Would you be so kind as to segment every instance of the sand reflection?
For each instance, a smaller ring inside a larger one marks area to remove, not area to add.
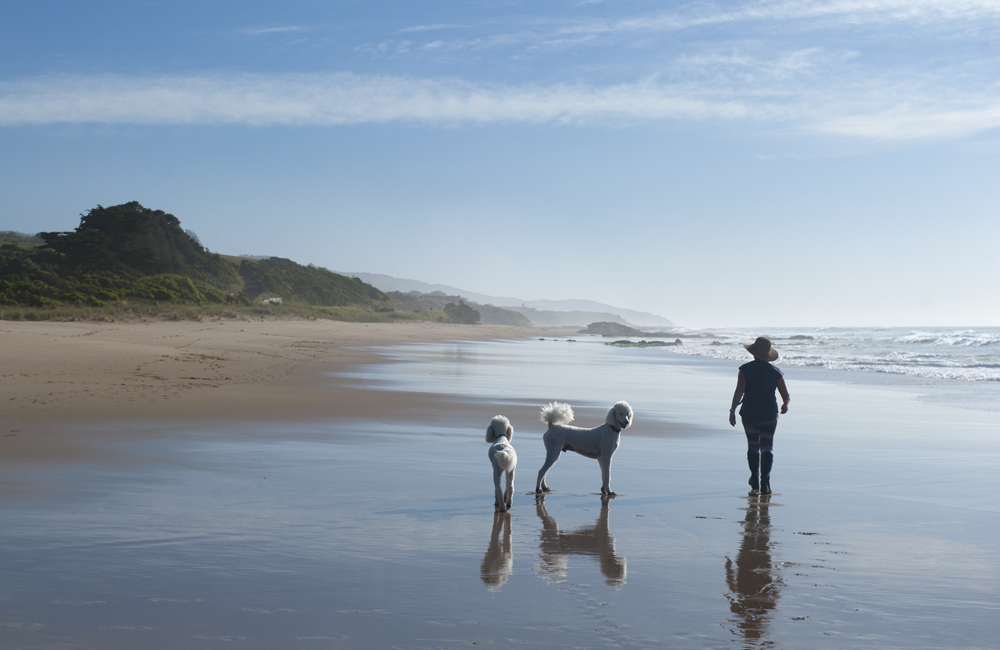
[[[511,516],[509,512],[496,512],[494,516],[493,525],[489,545],[481,566],[481,580],[492,590],[498,590],[506,581],[513,571]]]
[[[730,619],[742,637],[745,648],[758,647],[768,636],[771,613],[776,608],[781,582],[774,570],[771,555],[769,504],[771,495],[761,495],[750,499],[743,525],[743,539],[734,564],[727,556],[725,567],[727,584],[730,590],[728,597],[734,618]]]
[[[555,519],[547,512],[544,502],[544,496],[538,496],[536,500],[536,511],[542,522],[542,528],[540,532],[540,567],[543,572],[553,577],[565,577],[568,565],[569,556],[578,555],[598,558],[601,571],[607,584],[615,586],[624,585],[626,576],[626,560],[615,553],[615,542],[609,528],[609,497],[602,498],[602,505],[599,517],[593,526],[585,526],[573,531],[561,531]]]

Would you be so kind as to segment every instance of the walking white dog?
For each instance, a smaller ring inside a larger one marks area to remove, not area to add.
[[[546,459],[538,474],[535,493],[551,492],[545,481],[547,472],[558,459],[562,451],[574,451],[588,458],[597,459],[601,467],[602,479],[601,494],[609,496],[615,496],[609,485],[611,460],[620,443],[621,432],[632,424],[633,410],[627,402],[619,401],[607,413],[605,424],[589,429],[566,425],[573,421],[574,414],[569,404],[553,402],[541,409],[541,420],[549,425],[543,436],[546,453]]]
[[[511,509],[515,470],[517,462],[516,452],[510,442],[514,432],[507,418],[501,415],[497,415],[492,420],[486,431],[486,441],[492,444],[488,452],[488,456],[492,465],[495,490],[495,506],[502,512]],[[506,489],[502,490],[500,480],[503,473],[506,473]]]

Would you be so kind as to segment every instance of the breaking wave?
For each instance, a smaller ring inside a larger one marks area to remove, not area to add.
[[[742,344],[751,342],[759,335],[769,336],[781,356],[779,362],[784,365],[900,375],[930,379],[981,382],[1000,381],[1000,328],[793,328],[766,331],[738,329],[716,330],[676,330],[670,334],[682,338],[683,345],[670,348],[670,352],[720,359],[745,360],[748,356]]]

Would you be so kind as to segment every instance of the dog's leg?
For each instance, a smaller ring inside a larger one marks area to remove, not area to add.
[[[512,470],[506,474],[506,489],[504,493],[504,499],[508,510],[512,507],[512,500],[514,485],[514,479],[515,471]]]
[[[601,494],[609,496],[616,496],[616,493],[610,490],[610,477],[611,455],[603,456],[598,459],[601,467],[602,481]]]
[[[536,482],[536,488],[535,492],[539,493],[551,491],[545,481],[546,475],[548,471],[556,461],[561,453],[561,449],[557,446],[550,447],[546,447],[547,454],[546,459],[541,469],[539,470]]]
[[[495,507],[499,509],[500,513],[506,511],[503,491],[501,487],[501,475],[503,474],[503,470],[498,463],[494,461],[493,466],[493,475],[495,490]]]

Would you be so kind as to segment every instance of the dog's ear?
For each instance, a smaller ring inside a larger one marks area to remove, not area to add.
[[[514,431],[512,426],[508,424],[507,427],[506,432],[508,441],[511,441],[513,437]]]
[[[618,427],[617,414],[617,404],[609,410],[607,414],[605,423],[610,426]]]
[[[493,423],[492,421],[488,427],[487,426],[486,433],[486,443],[494,443],[496,436],[493,430]]]

